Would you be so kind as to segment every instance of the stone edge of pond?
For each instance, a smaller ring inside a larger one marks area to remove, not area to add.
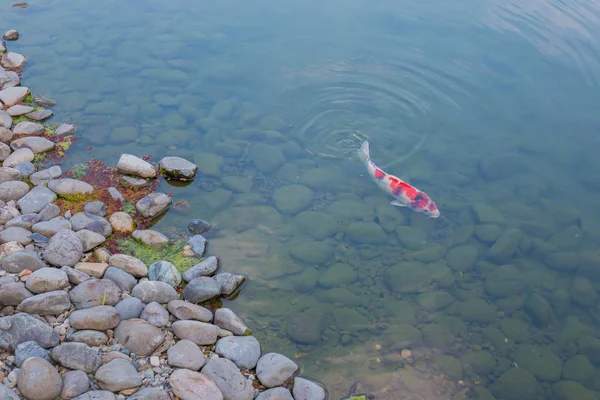
[[[135,211],[127,213],[90,196],[97,188],[62,171],[57,165],[39,170],[35,164],[45,153],[63,157],[77,129],[71,123],[50,127],[43,122],[51,118],[53,101],[32,94],[21,83],[20,73],[27,63],[27,57],[8,50],[5,42],[0,42],[0,223],[0,397],[8,399],[125,399],[272,399],[323,400],[329,397],[323,385],[300,377],[300,367],[285,355],[265,352],[241,318],[233,310],[217,306],[219,297],[228,297],[240,290],[246,277],[229,273],[219,273],[219,259],[215,256],[201,258],[182,274],[172,263],[160,259],[148,266],[141,260],[127,254],[113,254],[103,246],[116,234],[137,240],[156,250],[168,244],[171,239],[152,229],[135,229],[136,223],[130,214],[148,219],[165,214],[171,206],[170,196],[150,190],[135,203]],[[137,156],[124,154],[115,167],[130,187],[146,187],[161,174],[165,179],[194,180],[198,166],[178,157],[164,157],[156,166]],[[206,241],[202,235],[211,225],[197,219],[188,229],[193,234],[184,250],[186,257],[204,256]],[[109,187],[108,194],[121,205],[125,200],[117,187]],[[57,204],[63,199],[68,206],[80,202],[83,209],[74,213]],[[5,39],[18,40],[18,32],[10,30]]]

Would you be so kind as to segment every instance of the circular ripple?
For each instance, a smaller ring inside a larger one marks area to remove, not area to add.
[[[448,94],[451,88],[460,88],[462,83],[448,75],[416,63],[395,59],[394,63],[382,64],[373,57],[363,55],[353,60],[305,69],[303,80],[310,80],[310,84],[299,84],[286,91],[287,104],[294,104],[289,110],[292,114],[290,120],[294,121],[292,134],[308,153],[316,157],[342,160],[351,158],[364,140],[373,141],[378,150],[376,158],[382,167],[388,168],[407,160],[421,149],[434,129],[432,121],[432,107],[438,101],[454,102]]]

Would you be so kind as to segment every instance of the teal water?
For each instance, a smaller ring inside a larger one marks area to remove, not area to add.
[[[32,91],[58,101],[53,122],[73,121],[83,138],[73,146],[65,168],[94,156],[113,164],[122,153],[183,156],[195,161],[201,169],[197,180],[184,188],[161,184],[160,189],[193,206],[187,215],[171,210],[155,227],[165,233],[183,232],[190,218],[203,218],[218,226],[209,237],[209,252],[221,257],[224,271],[246,274],[250,279],[238,298],[227,304],[246,318],[265,349],[295,356],[305,375],[324,382],[334,400],[345,395],[354,382],[377,399],[600,399],[600,252],[599,171],[600,6],[594,1],[527,0],[523,1],[301,1],[141,2],[32,1],[28,9],[9,8],[11,1],[0,1],[0,28],[20,30],[21,38],[8,47],[30,58],[22,77]],[[429,193],[445,217],[434,221],[406,210],[394,208],[351,156],[360,143],[356,130],[370,138],[372,158],[378,165]]]

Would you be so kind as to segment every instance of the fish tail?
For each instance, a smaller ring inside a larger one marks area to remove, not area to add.
[[[365,142],[362,142],[361,146],[357,153],[358,158],[364,163],[370,160],[369,142],[367,141],[363,141]]]

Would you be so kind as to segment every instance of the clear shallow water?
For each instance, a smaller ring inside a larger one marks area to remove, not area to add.
[[[217,224],[208,250],[222,258],[223,270],[248,275],[250,282],[230,306],[245,316],[266,350],[295,355],[305,374],[326,383],[333,399],[341,398],[355,381],[378,399],[491,398],[485,387],[498,398],[598,398],[600,369],[597,294],[600,284],[600,239],[598,134],[600,8],[592,1],[459,2],[357,1],[251,2],[71,2],[56,0],[16,10],[1,2],[0,27],[19,29],[21,38],[9,47],[30,57],[23,79],[35,92],[57,100],[55,122],[72,119],[82,134],[65,166],[84,161],[91,155],[113,164],[122,153],[184,156],[200,164],[201,176],[188,187],[160,186],[177,200],[188,200],[194,211],[184,216],[172,211],[155,227],[166,233],[184,230],[190,217],[202,218]],[[434,221],[392,207],[349,154],[357,148],[356,129],[370,137],[374,162],[428,192],[446,218]],[[402,349],[412,350],[410,359],[403,359]]]

